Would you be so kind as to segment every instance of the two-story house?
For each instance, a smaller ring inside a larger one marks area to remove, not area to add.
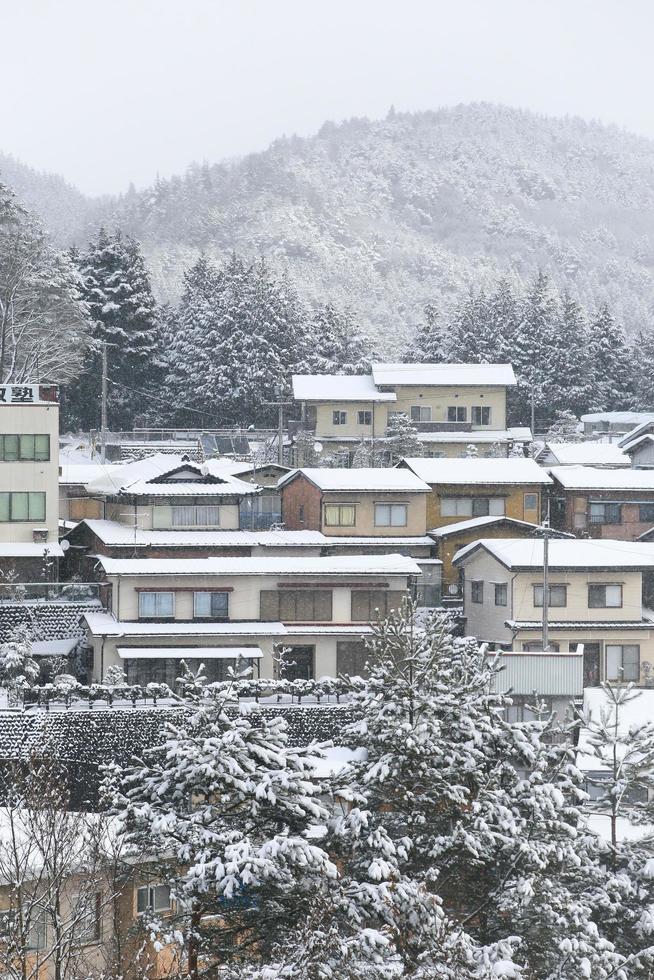
[[[548,633],[550,651],[573,651],[582,643],[584,647],[584,684],[593,685],[605,680],[639,681],[654,657],[654,615],[643,605],[643,584],[654,569],[654,545],[627,542],[560,539],[549,541]],[[464,579],[464,611],[467,633],[501,648],[527,651],[543,649],[544,545],[541,539],[483,539],[460,550],[453,563],[462,570]]]
[[[63,555],[58,542],[58,439],[59,415],[57,386],[25,383],[0,385],[0,569],[6,574],[14,572],[24,581],[40,581],[54,576],[44,570],[45,551],[53,561]]]
[[[373,364],[369,376],[293,375],[293,398],[299,403],[302,427],[314,432],[317,439],[331,452],[338,451],[351,454],[361,441],[372,443],[382,437],[393,413],[405,413],[414,423],[426,455],[462,456],[469,444],[477,445],[482,454],[508,453],[510,444],[532,440],[529,428],[509,429],[506,423],[506,390],[517,382],[510,364]]]
[[[650,469],[623,468],[619,469],[603,469],[579,466],[554,467],[549,471],[553,479],[551,518],[554,526],[579,536],[628,540],[636,540],[654,525],[654,471]]]
[[[207,558],[170,560],[99,558],[98,566],[106,584],[108,611],[87,613],[88,641],[92,650],[94,679],[101,680],[110,664],[124,664],[131,682],[163,681],[173,686],[182,660],[203,661],[212,680],[225,677],[227,667],[239,662],[254,666],[255,676],[274,677],[274,650],[279,647],[288,648],[289,671],[285,676],[309,678],[342,673],[360,673],[367,657],[363,641],[370,632],[370,622],[399,606],[421,570],[412,558],[393,554],[376,556]]]

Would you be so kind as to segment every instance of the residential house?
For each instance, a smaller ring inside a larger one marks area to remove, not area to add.
[[[623,468],[630,465],[630,459],[617,443],[610,443],[595,441],[567,443],[547,442],[535,456],[536,461],[544,467],[580,465],[602,468]]]
[[[477,517],[505,517],[534,524],[540,521],[543,509],[543,494],[552,483],[551,477],[532,459],[522,458],[496,459],[447,459],[407,458],[402,461],[399,468],[408,468],[432,489],[427,502],[427,528],[431,530]]]
[[[107,477],[112,471],[119,472],[120,464],[91,462],[87,463],[62,464],[59,473],[59,519],[63,528],[68,529],[78,522],[86,518],[101,518],[103,514],[103,499],[99,496],[91,497],[87,488],[91,484],[103,477]]]
[[[643,605],[643,590],[654,567],[654,545],[607,541],[561,539],[549,541],[549,605],[548,614],[550,651],[563,653],[575,650],[580,643],[584,648],[584,687],[606,680],[641,681],[654,657],[654,614]],[[465,632],[493,645],[517,651],[542,651],[543,587],[543,540],[483,538],[459,551],[452,561],[463,573]]]
[[[510,364],[373,364],[370,375],[351,376],[329,375],[293,375],[293,397],[300,407],[302,428],[312,431],[325,450],[345,453],[350,459],[359,443],[374,443],[382,437],[393,413],[404,413],[413,421],[427,455],[462,456],[469,444],[476,445],[482,454],[508,454],[509,448],[515,442],[529,442],[532,434],[528,428],[511,429],[506,426],[506,392],[517,383]]]
[[[291,676],[307,678],[361,672],[366,658],[364,640],[370,633],[370,622],[396,608],[410,591],[421,569],[411,557],[397,555],[357,556],[341,557],[227,557],[171,560],[98,558],[98,568],[108,591],[107,611],[85,615],[95,680],[101,679],[110,665],[124,664],[131,682],[164,681],[173,686],[182,660],[203,661],[212,680],[225,677],[227,668],[239,661],[252,666],[257,676],[274,677],[274,650],[279,646],[290,649]]]
[[[0,569],[5,575],[15,573],[24,581],[55,577],[56,561],[62,554],[58,541],[58,439],[59,416],[58,390],[55,385],[25,383],[0,385]]]
[[[442,562],[442,578],[443,594],[453,599],[459,598],[461,594],[461,571],[453,565],[453,557],[462,548],[476,541],[480,538],[526,538],[531,539],[542,536],[544,530],[542,525],[507,517],[483,516],[447,524],[429,531],[429,535],[436,544],[436,555]],[[564,532],[550,532],[562,537],[570,537]]]
[[[628,462],[624,465],[630,465],[635,468],[649,468],[654,467],[654,417],[649,417],[630,431],[620,439],[618,445],[626,455]]]
[[[654,471],[647,469],[602,469],[579,466],[553,467],[549,472],[553,479],[551,518],[554,527],[573,533],[580,537],[591,537],[630,540],[635,540],[654,525]]]

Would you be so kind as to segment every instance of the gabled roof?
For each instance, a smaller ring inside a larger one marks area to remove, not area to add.
[[[618,441],[617,445],[624,449],[640,436],[651,432],[654,427],[654,415],[643,417],[643,420],[631,430],[627,433]]]
[[[579,466],[552,467],[549,472],[562,487],[573,490],[641,491],[654,492],[654,470],[631,468],[607,469]]]
[[[419,493],[429,492],[430,487],[414,473],[407,469],[387,468],[350,468],[308,467],[293,470],[278,481],[278,487],[284,486],[302,474],[322,491],[337,492],[352,492],[361,491],[384,492]]]
[[[480,485],[490,487],[500,485],[547,485],[552,483],[550,477],[533,459],[525,458],[460,458],[462,459],[409,457],[401,461],[419,477],[430,485]]]
[[[210,547],[263,547],[278,548],[303,546],[312,547],[320,547],[329,543],[330,539],[318,531],[308,530],[253,531],[241,530],[166,530],[141,529],[114,521],[101,519],[83,519],[75,528],[85,526],[105,544],[111,547],[182,547],[186,548],[193,547],[203,548]]]
[[[459,534],[469,531],[502,524],[535,532],[541,532],[544,528],[540,525],[503,516],[483,516],[450,524],[430,530],[429,535],[434,538],[441,538]],[[575,536],[564,532],[549,532],[558,536],[571,538]]]
[[[98,562],[107,575],[144,576],[166,575],[175,578],[186,575],[237,576],[257,576],[264,575],[301,577],[305,576],[396,575],[417,575],[421,571],[414,559],[396,554],[362,555],[318,557],[299,556],[293,557],[223,557],[159,559],[152,558],[120,559],[98,556]]]
[[[230,474],[213,474],[209,465],[192,462],[188,457],[159,453],[152,456],[110,468],[103,474],[86,485],[88,494],[115,496],[123,494],[133,496],[210,496],[233,495],[241,496],[259,493],[261,488],[240,480]],[[186,471],[198,477],[187,482],[173,480],[174,474]]]
[[[512,386],[517,383],[511,364],[431,363],[372,363],[372,377],[375,385],[392,386],[398,385],[425,386]]]
[[[575,539],[550,539],[549,546],[549,564],[551,569],[586,570],[636,570],[654,568],[654,544],[639,543],[606,539]],[[483,538],[460,549],[453,559],[455,564],[465,563],[477,549],[483,549],[509,570],[543,569],[543,540],[539,538],[487,539]]]
[[[630,457],[632,452],[644,444],[654,442],[654,435],[650,433],[644,433],[632,440],[626,443],[623,448],[623,453]],[[628,459],[625,464],[628,465]]]
[[[594,467],[604,467],[617,468],[629,466],[629,459],[618,445],[614,443],[604,443],[596,441],[574,443],[562,443],[548,442],[540,453],[539,457],[549,450],[559,465],[567,466],[574,465],[582,465]]]
[[[392,402],[396,401],[396,395],[392,392],[380,392],[375,385],[371,376],[367,375],[292,375],[293,399],[300,401],[315,401]]]

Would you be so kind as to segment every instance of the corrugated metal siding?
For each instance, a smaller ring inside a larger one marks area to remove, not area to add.
[[[499,659],[503,669],[497,678],[496,685],[499,690],[512,690],[514,694],[531,695],[534,691],[543,696],[552,695],[581,696],[583,692],[583,656],[575,654],[509,653]]]

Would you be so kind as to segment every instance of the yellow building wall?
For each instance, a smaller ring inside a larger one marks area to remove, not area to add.
[[[642,573],[621,571],[575,572],[552,569],[550,573],[550,585],[567,584],[567,606],[550,608],[550,619],[558,621],[638,621],[642,615]],[[542,572],[535,570],[518,573],[513,582],[513,606],[512,619],[519,621],[541,620],[542,607],[535,607],[533,601],[533,585],[542,583]],[[588,584],[621,584],[623,601],[621,608],[588,608]]]
[[[324,493],[321,514],[321,532],[330,537],[363,535],[380,537],[413,536],[425,535],[427,527],[427,498],[431,495],[426,492],[409,494],[393,493],[341,493],[335,494]],[[377,503],[383,504],[398,503],[407,505],[407,524],[403,526],[375,526],[375,507]],[[331,504],[353,504],[355,508],[355,526],[330,526],[325,523],[325,506]]]
[[[481,498],[502,497],[505,501],[505,512],[504,516],[533,523],[540,522],[542,486],[538,485],[523,484],[514,486],[481,484],[467,485],[453,485],[433,484],[427,507],[427,525],[428,529],[446,526],[469,519],[461,516],[442,516],[440,502],[441,497],[477,497]],[[525,494],[537,494],[536,507],[532,509],[525,509]],[[477,537],[486,537],[483,529],[477,533]]]
[[[58,542],[59,498],[59,413],[57,403],[26,405],[0,405],[0,434],[29,434],[50,435],[50,461],[22,461],[0,462],[0,492],[46,492],[46,509],[45,520],[39,521],[0,522],[0,542],[33,542],[33,528],[48,527],[48,542]]]
[[[452,563],[452,559],[459,549],[482,538],[517,538],[532,537],[532,532],[530,528],[513,527],[503,524],[495,526],[485,526],[480,529],[472,529],[461,532],[455,536],[439,539],[438,556],[443,562],[442,571],[444,587],[451,584],[459,584],[459,571]]]
[[[645,683],[647,675],[643,668],[644,663],[654,661],[654,635],[649,629],[620,631],[619,629],[581,629],[563,628],[557,629],[549,628],[549,640],[559,645],[560,650],[564,652],[581,643],[600,643],[601,678],[606,677],[605,644],[625,645],[636,644],[640,646],[640,660],[641,668],[640,683]],[[540,630],[519,630],[513,642],[513,649],[521,650],[524,642],[540,642],[542,635]]]

